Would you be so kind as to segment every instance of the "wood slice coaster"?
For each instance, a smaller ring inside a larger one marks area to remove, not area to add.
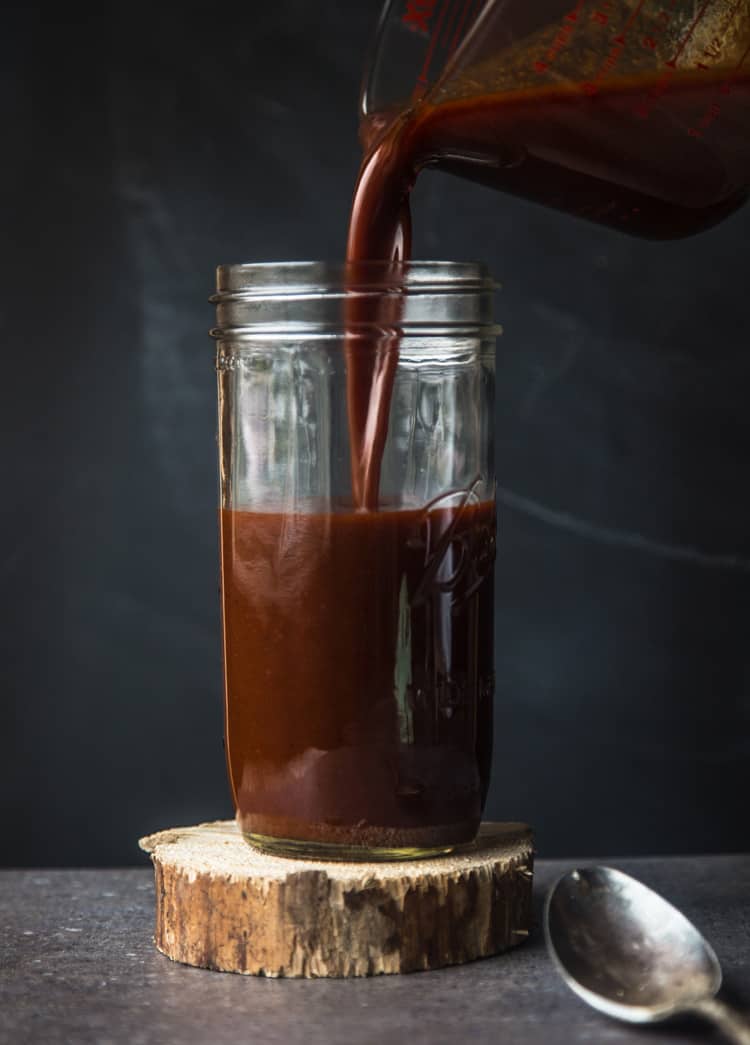
[[[530,931],[533,852],[531,831],[525,824],[484,822],[475,843],[435,859],[378,863],[319,862],[271,856],[251,848],[231,820],[168,830],[140,839],[140,847],[151,854],[156,876],[156,947],[172,960],[217,970],[280,977],[346,977],[433,969],[493,955],[523,941]]]

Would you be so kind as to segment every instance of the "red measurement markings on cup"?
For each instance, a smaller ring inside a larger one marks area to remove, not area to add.
[[[716,27],[717,31],[711,39],[705,44],[700,57],[709,59],[713,63],[719,62],[726,42],[726,34],[731,26],[732,22],[737,11],[748,0],[736,0],[726,11]],[[699,60],[695,64],[696,69],[707,70],[712,67]],[[740,59],[736,72],[741,67],[748,52]]]
[[[701,17],[711,0],[706,0],[702,11],[696,19],[681,43],[677,53],[666,63],[662,72],[656,79],[646,94],[638,101],[633,110],[633,114],[641,119],[647,119],[653,107],[665,93],[668,89],[672,78],[676,70],[676,61],[693,32]],[[643,49],[651,51],[656,51],[660,39],[669,26],[677,0],[670,0],[669,7],[663,7],[653,15],[648,31],[641,36],[640,43]]]
[[[714,0],[704,0],[696,16],[681,40],[675,53],[665,64],[664,70],[647,92],[638,102],[633,109],[634,115],[641,119],[648,119],[653,108],[667,91],[677,68],[677,62],[701,21]],[[662,9],[655,16],[652,23],[651,31],[642,37],[642,46],[649,50],[656,50],[660,36],[668,27],[672,14],[671,10]],[[677,0],[670,0],[670,8],[674,8]]]
[[[625,23],[614,37],[609,50],[593,78],[581,84],[581,89],[588,95],[592,96],[598,93],[600,83],[607,78],[617,65],[628,42],[628,35],[647,0],[639,0]],[[608,0],[591,13],[590,21],[604,27],[610,27],[613,3]]]
[[[406,10],[402,17],[402,23],[415,32],[423,34],[429,33],[429,41],[422,67],[416,82],[412,96],[412,103],[419,101],[430,85],[429,74],[430,68],[446,17],[453,5],[453,0],[448,0],[439,6],[436,0],[408,0]]]
[[[460,13],[460,3],[454,6],[449,6],[450,14],[446,18],[444,26],[444,31],[439,45],[449,54],[450,41]]]
[[[475,5],[475,0],[467,0],[464,5],[463,11],[461,17],[450,44],[449,57],[454,53],[459,43],[463,38],[464,29],[468,30],[469,27],[478,14],[482,4],[482,0],[476,0],[476,8]],[[467,23],[467,18],[471,10],[471,17]]]
[[[551,45],[542,58],[535,61],[533,66],[535,71],[541,74],[548,70],[562,51],[568,47],[574,34],[582,14],[585,4],[585,0],[577,0],[575,7],[565,15],[558,31]]]
[[[750,44],[732,70],[730,75],[720,84],[714,97],[696,122],[688,128],[688,134],[695,138],[701,138],[710,127],[714,124],[721,114],[723,99],[732,93],[733,80],[739,75],[750,52]],[[707,68],[701,64],[699,68]]]
[[[428,84],[428,77],[429,69],[441,29],[446,15],[451,5],[450,0],[442,7],[433,31],[418,82],[424,85]]]
[[[407,0],[406,10],[402,17],[403,24],[414,31],[429,33],[429,26],[437,4],[437,0]]]
[[[712,5],[713,0],[705,0],[695,18],[679,45],[677,50],[672,58],[666,64],[671,67],[674,68],[678,59],[684,50],[685,47],[693,35],[697,27],[702,20],[708,8]]]

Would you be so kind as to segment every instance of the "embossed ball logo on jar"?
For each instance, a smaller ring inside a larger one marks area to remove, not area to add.
[[[444,494],[426,506],[418,532],[409,542],[410,547],[424,552],[424,572],[410,599],[411,608],[415,608],[438,596],[450,596],[451,613],[459,614],[493,571],[496,554],[496,528],[494,511],[488,516],[486,502],[481,501],[476,491],[484,485],[483,477],[477,477],[468,489]]]
[[[412,587],[403,610],[399,647],[411,651],[407,659],[411,666],[404,690],[400,703],[411,709],[404,717],[403,740],[413,737],[416,721],[433,730],[436,738],[449,729],[455,740],[468,743],[475,732],[478,708],[490,706],[495,683],[492,667],[492,616],[493,590],[492,581],[496,551],[495,508],[489,485],[480,475],[467,488],[451,491],[428,503],[408,544],[421,563],[412,570],[419,581]]]

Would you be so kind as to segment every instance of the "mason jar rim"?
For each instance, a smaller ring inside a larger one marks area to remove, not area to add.
[[[237,297],[267,296],[300,292],[345,290],[349,293],[392,290],[408,293],[495,291],[500,285],[491,277],[484,263],[445,261],[363,261],[352,262],[296,261],[225,264],[217,266],[216,275],[217,291],[210,299],[213,304]]]
[[[217,341],[265,338],[285,341],[294,336],[317,337],[370,337],[378,333],[431,337],[493,337],[503,332],[493,321],[493,295],[498,286],[482,263],[439,261],[362,261],[350,262],[296,261],[223,265],[217,267],[217,292],[209,299],[215,304],[217,325],[210,333]]]

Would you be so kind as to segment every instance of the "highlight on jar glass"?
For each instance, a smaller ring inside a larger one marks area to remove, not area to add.
[[[348,266],[305,263],[222,266],[217,273],[217,354],[226,755],[238,822],[248,842],[275,853],[331,859],[403,859],[444,853],[476,837],[487,793],[492,750],[495,493],[493,442],[495,325],[492,316],[495,285],[481,266],[472,264],[369,262]]]

